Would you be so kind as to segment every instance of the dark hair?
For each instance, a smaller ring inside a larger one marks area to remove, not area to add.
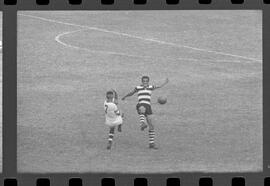
[[[150,80],[149,76],[142,76],[141,81],[144,79],[148,79],[148,82]]]
[[[109,94],[114,94],[113,91],[108,91],[107,90],[106,95],[107,99]]]

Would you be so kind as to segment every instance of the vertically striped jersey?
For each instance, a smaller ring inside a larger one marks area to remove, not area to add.
[[[151,85],[150,85],[146,87],[145,87],[141,85],[140,86],[136,86],[135,89],[136,93],[137,91],[138,98],[138,102],[141,103],[145,103],[150,105],[151,103],[151,96],[152,92],[155,88],[155,86]]]

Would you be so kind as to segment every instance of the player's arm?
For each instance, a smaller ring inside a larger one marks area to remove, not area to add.
[[[113,89],[112,90],[114,93],[114,102],[117,106],[118,102],[118,96],[117,92]]]
[[[104,108],[106,115],[107,113],[108,105],[106,104],[104,104]]]
[[[121,114],[120,110],[116,109],[118,110],[116,110],[113,112],[117,115],[120,115]]]
[[[154,86],[154,89],[162,88],[164,86],[170,81],[168,80],[170,79],[166,78],[165,82],[162,84],[158,86]]]
[[[125,100],[125,98],[129,97],[133,95],[137,92],[137,91],[136,87],[135,89],[123,97],[122,100]]]

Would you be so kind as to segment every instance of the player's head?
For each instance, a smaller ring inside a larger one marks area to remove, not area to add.
[[[149,76],[142,76],[141,80],[142,82],[143,87],[144,86],[148,86],[149,84],[150,79]]]
[[[107,91],[106,94],[107,101],[108,100],[112,101],[114,97],[114,95],[113,91]]]

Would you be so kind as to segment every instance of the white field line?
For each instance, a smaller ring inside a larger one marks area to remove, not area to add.
[[[210,50],[199,48],[189,46],[185,45],[181,45],[169,42],[159,40],[151,38],[146,38],[139,36],[129,34],[121,32],[113,31],[96,27],[92,27],[84,25],[82,25],[71,23],[64,22],[51,19],[49,19],[37,16],[22,14],[17,14],[20,15],[25,16],[33,18],[38,19],[49,22],[57,23],[59,24],[71,26],[78,27],[85,29],[94,30],[102,32],[109,33],[113,34],[127,37],[132,38],[139,39],[145,41],[157,43],[163,45],[171,46],[179,48],[186,48],[203,52],[212,53],[220,55],[228,56],[237,58],[249,60],[251,61],[262,62],[262,59],[257,59],[244,56],[237,55],[228,53],[221,52]]]
[[[106,54],[119,55],[131,57],[142,58],[148,58],[146,57],[152,58],[151,56],[147,56],[131,55],[123,53],[114,52],[108,51],[94,50],[86,48],[76,46],[69,44],[66,43],[61,40],[60,38],[66,35],[71,34],[82,31],[86,30],[90,30],[88,29],[81,29],[79,30],[65,32],[60,34],[55,37],[55,41],[62,45],[66,46],[64,47],[74,48],[72,49],[82,50],[95,53],[99,53],[104,54],[104,53]]]
[[[78,30],[70,31],[59,34],[55,37],[55,41],[64,46],[67,47],[79,50],[83,50],[88,52],[104,54],[113,55],[125,56],[130,57],[139,58],[158,59],[162,58],[163,59],[177,60],[196,61],[203,61],[201,58],[201,60],[190,58],[179,58],[161,57],[157,57],[141,55],[135,55],[123,53],[118,52],[106,51],[98,50],[94,50],[87,48],[80,47],[66,43],[61,40],[61,37],[83,31],[88,30],[90,29],[80,29]],[[233,62],[235,63],[240,62],[242,61],[236,60],[235,61],[229,60],[212,60],[204,59],[205,61],[214,62],[218,62],[216,61],[223,62]]]

